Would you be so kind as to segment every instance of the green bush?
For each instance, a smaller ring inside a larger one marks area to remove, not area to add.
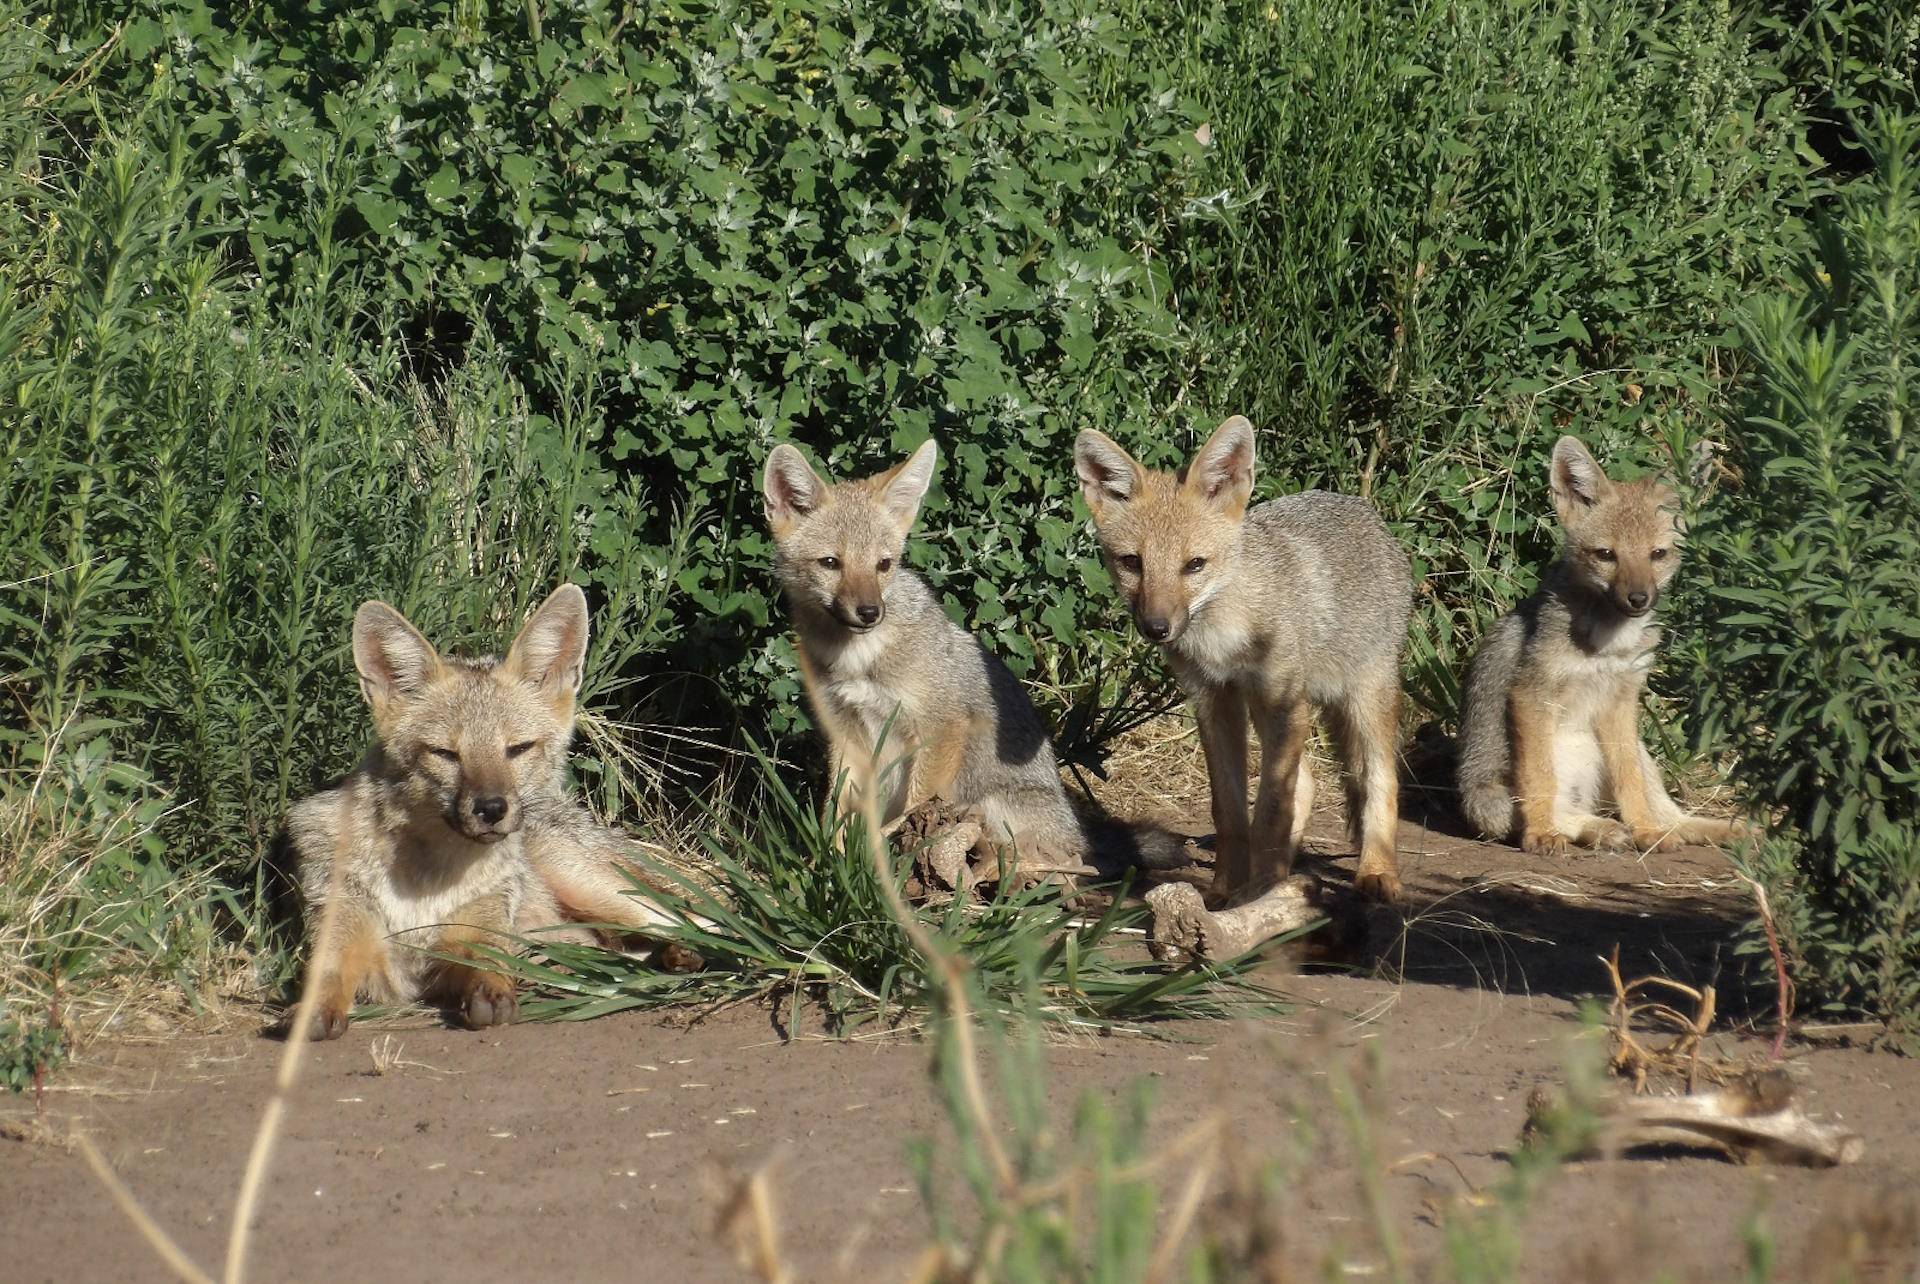
[[[182,141],[109,140],[71,163],[44,133],[46,116],[9,114],[15,160],[0,199],[0,438],[0,907],[0,975],[77,978],[76,950],[195,983],[217,936],[258,945],[272,920],[269,853],[287,803],[350,767],[365,743],[366,721],[347,649],[353,607],[370,595],[394,600],[440,642],[494,646],[557,578],[579,572],[598,589],[596,681],[659,640],[657,609],[673,558],[635,545],[640,497],[592,464],[579,439],[599,426],[593,407],[563,388],[550,399],[572,417],[539,416],[482,346],[436,389],[407,378],[396,345],[363,334],[366,299],[336,286],[325,255],[308,262],[287,303],[268,302],[221,273],[208,241],[208,189],[187,179]]]
[[[1694,648],[1701,740],[1736,750],[1735,788],[1778,818],[1752,861],[1769,894],[1802,989],[1823,1010],[1862,1010],[1896,1021],[1910,1035],[1920,1008],[1920,451],[1914,438],[1920,401],[1920,118],[1888,111],[1867,129],[1871,170],[1845,188],[1816,226],[1796,291],[1756,301],[1742,326],[1755,386],[1737,427],[1739,484],[1713,504],[1691,540],[1719,611]]]
[[[467,326],[482,322],[527,366],[589,372],[607,403],[595,456],[705,519],[679,583],[685,651],[730,697],[787,726],[798,687],[780,633],[756,491],[759,463],[773,441],[802,441],[836,473],[873,469],[933,431],[948,455],[923,527],[938,539],[952,600],[1022,670],[1032,667],[1038,631],[1066,643],[1078,619],[1069,556],[1077,541],[1060,445],[1082,421],[1109,427],[1145,412],[1176,328],[1133,228],[1158,223],[1193,144],[1132,38],[1078,0],[1010,8],[853,3],[495,6],[452,0],[370,6],[224,6],[143,0],[107,60],[118,92],[185,126],[201,163],[232,180],[220,199],[266,282],[291,280],[320,243],[336,251],[436,356],[459,353]],[[1085,88],[1093,61],[1138,69],[1110,107],[1095,108]],[[650,544],[666,543],[672,511],[664,505],[638,524]],[[107,41],[105,26],[76,45]]]
[[[1067,442],[1092,425],[1170,461],[1228,411],[1245,411],[1267,430],[1268,490],[1320,482],[1373,494],[1413,546],[1429,587],[1416,638],[1416,696],[1448,718],[1454,672],[1479,623],[1528,588],[1548,534],[1530,480],[1558,424],[1573,422],[1616,457],[1685,449],[1716,418],[1727,375],[1711,355],[1727,301],[1760,274],[1799,185],[1793,106],[1738,11],[1624,2],[1328,6],[1296,0],[1199,0],[1120,13],[1077,0],[990,7],[817,0],[781,5],[498,6],[455,0],[325,8],[140,0],[122,27],[76,5],[66,33],[120,100],[186,128],[199,171],[226,179],[217,203],[269,289],[293,278],[319,248],[365,279],[429,364],[458,353],[476,323],[525,366],[591,377],[608,407],[596,459],[704,518],[679,583],[683,649],[667,662],[708,672],[753,725],[794,726],[798,693],[754,494],[758,463],[774,440],[799,440],[837,473],[871,469],[935,432],[948,454],[911,557],[935,576],[951,608],[1060,705],[1127,681],[1127,643],[1068,485]],[[643,515],[642,540],[663,544],[666,509]]]
[[[1547,453],[1559,432],[1577,431],[1606,456],[1639,467],[1670,465],[1717,428],[1732,373],[1720,356],[1729,305],[1777,268],[1783,219],[1790,223],[1803,186],[1793,97],[1754,48],[1740,7],[1589,3],[1330,5],[1307,0],[1185,0],[1161,21],[1183,69],[1178,84],[1210,126],[1218,222],[1187,222],[1173,278],[1184,322],[1206,337],[1190,380],[1210,402],[1242,410],[1269,429],[1266,454],[1276,490],[1319,484],[1371,494],[1412,550],[1422,586],[1410,664],[1409,693],[1429,713],[1451,722],[1463,663],[1485,624],[1530,589],[1556,538],[1544,485]]]

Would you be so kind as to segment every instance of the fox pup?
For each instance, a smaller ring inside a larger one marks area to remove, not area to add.
[[[1360,856],[1355,885],[1368,897],[1390,901],[1400,894],[1395,853],[1400,658],[1411,609],[1410,559],[1365,500],[1312,490],[1248,508],[1255,468],[1255,433],[1248,419],[1235,415],[1221,424],[1184,470],[1170,474],[1143,468],[1112,440],[1092,429],[1079,433],[1075,449],[1077,475],[1110,573],[1144,636],[1159,645],[1194,707],[1210,778],[1217,851],[1212,901],[1223,901],[1288,872],[1310,811],[1313,782],[1301,759],[1315,708],[1325,717],[1345,760],[1349,820]],[[1247,809],[1246,750],[1250,717],[1261,741],[1260,784],[1251,827]]]
[[[792,445],[778,445],[765,461],[763,503],[775,543],[777,576],[791,607],[799,658],[830,753],[836,816],[848,806],[840,784],[869,764],[878,744],[886,777],[879,809],[883,823],[903,816],[911,803],[938,797],[982,821],[981,854],[997,848],[1010,863],[1047,871],[1096,865],[1095,845],[1066,796],[1043,722],[1013,674],[973,636],[948,618],[927,584],[900,564],[904,544],[934,472],[937,446],[929,439],[900,464],[876,476],[834,484],[820,477]],[[1167,863],[1185,863],[1170,852],[1150,854]]]
[[[1652,614],[1678,567],[1680,537],[1672,513],[1675,493],[1656,478],[1611,481],[1578,439],[1563,435],[1552,450],[1550,481],[1553,504],[1564,534],[1563,551],[1534,594],[1494,624],[1471,662],[1465,686],[1458,763],[1458,794],[1465,817],[1482,835],[1499,842],[1515,838],[1526,852],[1563,855],[1569,844],[1667,849],[1690,843],[1723,843],[1742,831],[1735,822],[1690,816],[1670,799],[1637,730],[1639,702],[1660,636]],[[1596,813],[1608,803],[1619,811],[1618,821]]]
[[[337,920],[329,939],[314,941],[310,983],[321,986],[310,1037],[328,1040],[344,1033],[356,998],[399,1004],[426,997],[445,1003],[470,1029],[508,1022],[517,1014],[512,981],[483,966],[474,945],[510,946],[504,936],[573,921],[600,923],[642,933],[675,920],[637,897],[620,868],[626,840],[596,823],[565,791],[563,772],[587,646],[588,614],[584,593],[570,583],[555,591],[527,622],[504,659],[442,657],[398,611],[383,602],[366,601],[354,615],[353,652],[361,688],[372,712],[376,739],[357,768],[339,784],[293,805],[287,822],[309,926],[317,931],[326,901],[338,893]],[[689,953],[672,946],[669,965],[688,966]]]

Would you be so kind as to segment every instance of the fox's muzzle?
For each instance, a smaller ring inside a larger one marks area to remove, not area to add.
[[[497,842],[518,831],[522,821],[521,811],[508,794],[486,790],[462,791],[456,802],[454,815],[449,818],[449,823],[464,836],[472,840],[485,843]]]
[[[1144,637],[1156,644],[1162,645],[1172,642],[1183,631],[1189,617],[1184,602],[1151,592],[1144,584],[1133,605],[1133,613],[1136,625]]]

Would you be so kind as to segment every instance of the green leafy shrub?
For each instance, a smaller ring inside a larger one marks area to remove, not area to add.
[[[81,947],[192,982],[216,934],[258,945],[272,918],[268,854],[288,801],[349,768],[364,745],[366,721],[348,653],[348,622],[360,599],[386,596],[451,646],[494,645],[556,579],[575,573],[600,590],[595,654],[607,671],[654,644],[674,548],[636,548],[639,494],[593,464],[578,438],[598,428],[593,405],[563,387],[554,416],[537,414],[483,345],[434,389],[408,378],[396,345],[363,335],[364,297],[335,289],[324,255],[307,264],[290,302],[277,306],[222,275],[208,243],[208,189],[187,177],[183,141],[111,140],[73,161],[20,121],[12,117],[18,161],[0,190],[0,231],[16,250],[0,262],[0,818],[8,972]]]
[[[867,471],[934,431],[948,455],[923,527],[939,544],[951,599],[1023,671],[1033,667],[1037,633],[1065,643],[1078,620],[1069,555],[1077,543],[1060,445],[1079,424],[1144,417],[1176,328],[1135,229],[1164,222],[1168,183],[1193,147],[1168,95],[1118,25],[1078,0],[997,8],[859,3],[489,6],[453,0],[373,6],[222,6],[143,0],[108,58],[119,90],[186,124],[192,149],[231,181],[220,196],[266,282],[285,282],[324,243],[432,347],[457,350],[478,321],[532,367],[591,371],[608,402],[595,456],[705,519],[679,583],[687,650],[731,698],[789,725],[797,683],[781,644],[755,485],[764,453],[775,440],[800,440],[835,472]],[[1137,68],[1111,106],[1095,107],[1086,89],[1092,61]],[[640,514],[647,541],[665,544],[672,509]]]
[[[527,367],[590,374],[606,399],[595,459],[704,518],[679,581],[680,664],[708,672],[753,725],[794,726],[798,689],[772,590],[755,489],[757,465],[773,440],[797,439],[838,474],[875,468],[932,431],[948,454],[912,554],[963,618],[1060,707],[1128,687],[1134,658],[1074,504],[1065,452],[1075,430],[1095,425],[1168,462],[1229,410],[1266,428],[1267,489],[1322,483],[1371,493],[1412,544],[1429,589],[1418,627],[1415,693],[1434,714],[1452,715],[1452,673],[1483,619],[1529,587],[1548,532],[1529,480],[1558,424],[1575,423],[1612,455],[1647,458],[1715,423],[1727,373],[1711,358],[1726,302],[1760,273],[1799,183],[1793,106],[1737,12],[1626,2],[1387,6],[1204,0],[1119,13],[1076,0],[994,7],[810,0],[769,9],[735,4],[493,6],[450,0],[326,8],[141,0],[122,28],[74,5],[73,57],[104,47],[99,77],[139,110],[180,122],[263,282],[277,288],[320,249],[378,288],[383,315],[443,361],[477,323]],[[665,506],[638,526],[644,543],[664,543]]]
[[[1202,336],[1190,383],[1269,429],[1263,447],[1273,490],[1322,485],[1370,494],[1409,545],[1423,581],[1411,649],[1409,692],[1429,714],[1452,720],[1460,669],[1486,622],[1530,590],[1556,539],[1543,481],[1552,440],[1569,430],[1632,467],[1669,465],[1719,425],[1730,373],[1717,351],[1745,286],[1777,270],[1783,216],[1790,221],[1802,188],[1793,98],[1755,49],[1739,7],[1572,3],[1329,6],[1309,0],[1192,0],[1137,9],[1179,60],[1178,86],[1212,133],[1204,184],[1218,218],[1181,223],[1173,280],[1183,320]]]
[[[1742,327],[1755,385],[1738,426],[1740,486],[1718,498],[1692,539],[1718,613],[1694,649],[1700,738],[1736,749],[1735,786],[1779,820],[1752,859],[1771,899],[1802,988],[1825,1009],[1864,1010],[1894,1020],[1910,1034],[1920,1003],[1920,452],[1914,440],[1920,397],[1920,118],[1887,111],[1868,130],[1871,171],[1842,190],[1815,228],[1795,292],[1756,301]]]

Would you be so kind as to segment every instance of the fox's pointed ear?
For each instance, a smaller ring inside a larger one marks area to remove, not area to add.
[[[784,443],[775,447],[768,457],[763,471],[763,500],[768,523],[774,534],[779,536],[801,517],[813,512],[827,502],[828,485],[808,464],[796,448]]]
[[[1186,469],[1184,484],[1189,490],[1208,502],[1237,515],[1244,512],[1252,492],[1255,462],[1255,435],[1252,423],[1245,416],[1235,415],[1220,423]]]
[[[1124,449],[1104,434],[1094,429],[1084,429],[1077,435],[1075,445],[1075,465],[1082,495],[1090,512],[1097,520],[1104,505],[1111,502],[1128,502],[1139,489],[1143,470]]]
[[[582,682],[589,635],[589,611],[583,590],[568,582],[554,591],[529,619],[515,639],[502,668],[509,675],[529,684],[555,704],[571,704]]]
[[[417,695],[441,673],[441,660],[429,641],[397,610],[383,601],[374,600],[363,603],[355,613],[352,635],[353,655],[363,694],[379,723],[395,703]]]
[[[1584,444],[1570,434],[1558,438],[1552,453],[1550,472],[1551,493],[1556,512],[1562,524],[1567,524],[1580,513],[1598,503],[1611,490],[1611,483]]]
[[[935,441],[929,437],[905,461],[877,479],[882,502],[895,516],[903,531],[911,527],[926,492],[930,485],[937,460],[938,449]]]

